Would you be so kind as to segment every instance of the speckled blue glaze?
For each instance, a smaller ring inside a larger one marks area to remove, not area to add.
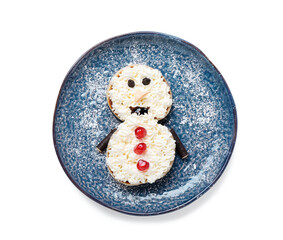
[[[228,163],[235,143],[237,127],[237,121],[235,105],[231,94],[222,76],[210,61],[206,58],[202,52],[192,45],[178,38],[168,35],[150,32],[138,32],[112,38],[94,47],[81,57],[68,73],[62,85],[57,102],[54,117],[53,133],[55,148],[60,162],[64,170],[72,182],[84,193],[95,201],[120,212],[137,215],[152,215],[164,213],[180,208],[190,203],[199,197],[211,187],[220,176]],[[131,187],[123,185],[115,181],[107,170],[105,153],[99,153],[95,147],[112,129],[118,126],[120,122],[113,114],[107,105],[106,96],[106,89],[113,74],[118,70],[130,64],[144,64],[160,70],[170,85],[173,96],[173,104],[170,114],[160,122],[170,128],[174,128],[191,156],[183,161],[177,154],[171,171],[163,178],[154,183]]]

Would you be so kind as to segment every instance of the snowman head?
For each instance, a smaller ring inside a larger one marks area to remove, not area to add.
[[[147,114],[158,120],[163,119],[170,111],[172,103],[172,94],[169,85],[159,70],[150,67],[145,65],[130,65],[118,71],[111,79],[107,92],[107,100],[110,108],[119,119],[123,121],[133,114]]]

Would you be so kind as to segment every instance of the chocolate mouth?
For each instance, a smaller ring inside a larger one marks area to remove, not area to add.
[[[146,107],[142,107],[136,106],[138,107],[129,107],[131,111],[131,114],[136,113],[138,115],[144,115],[145,113],[148,114],[148,111],[150,107],[144,108]]]

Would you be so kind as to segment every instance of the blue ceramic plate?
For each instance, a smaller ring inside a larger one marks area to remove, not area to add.
[[[232,153],[236,138],[237,124],[236,109],[232,96],[226,83],[221,74],[202,52],[194,46],[184,40],[168,35],[152,32],[137,32],[115,37],[97,45],[84,54],[74,65],[68,73],[62,85],[58,98],[54,115],[53,132],[55,148],[60,162],[67,175],[77,188],[92,199],[105,206],[124,213],[136,215],[154,215],[172,211],[187,205],[198,198],[209,189],[217,180],[224,170]],[[96,151],[96,145],[114,128],[121,123],[113,114],[107,105],[106,96],[106,89],[111,78],[115,72],[130,64],[144,64],[160,70],[170,85],[173,96],[173,105],[170,113],[161,123],[175,130],[190,154],[189,158],[183,160],[177,155],[171,171],[163,178],[152,184],[148,184],[132,187],[123,185],[115,181],[109,173],[106,167],[106,156]]]

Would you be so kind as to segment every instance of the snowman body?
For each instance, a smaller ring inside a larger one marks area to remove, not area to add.
[[[169,85],[159,70],[151,68],[145,65],[131,65],[120,70],[112,77],[107,92],[107,99],[109,107],[118,118],[124,122],[120,124],[109,140],[106,156],[106,160],[107,166],[112,176],[121,183],[128,185],[137,185],[147,183],[152,183],[166,175],[172,166],[175,156],[175,150],[176,146],[174,138],[168,128],[158,123],[158,120],[162,119],[169,113],[172,103],[172,94]],[[142,128],[146,131],[146,135],[141,138],[136,135],[137,128]],[[142,144],[146,149],[137,153],[136,148]],[[139,168],[141,162],[146,164],[146,168]]]
[[[172,135],[167,127],[157,123],[157,120],[149,115],[140,115],[134,114],[117,127],[116,131],[112,136],[108,144],[107,153],[107,165],[109,170],[115,179],[125,184],[131,185],[135,185],[147,183],[152,183],[166,175],[172,166],[175,156],[175,141],[172,136]],[[135,134],[135,130],[139,127],[145,128],[147,133],[145,137],[138,139]],[[140,159],[141,159],[149,163],[149,167],[144,171],[139,170],[137,166]],[[140,154],[136,154],[134,150],[136,146],[143,142],[146,146],[146,150]]]

